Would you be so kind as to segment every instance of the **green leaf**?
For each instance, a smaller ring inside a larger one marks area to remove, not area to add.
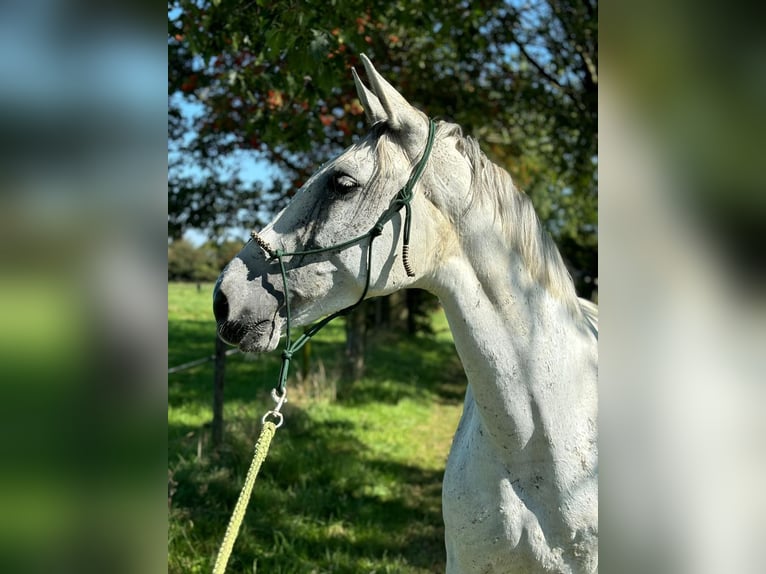
[[[311,33],[312,38],[309,44],[310,51],[313,57],[318,60],[326,58],[331,48],[331,37],[327,32],[312,28]]]

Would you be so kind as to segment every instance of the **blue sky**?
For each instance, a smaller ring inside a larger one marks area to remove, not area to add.
[[[240,169],[240,177],[246,184],[258,181],[267,183],[278,177],[278,170],[270,163],[266,161],[257,159],[248,154],[237,154],[239,157],[234,160]],[[185,232],[184,237],[194,245],[198,246],[207,241],[208,237],[203,233],[195,229],[190,229]],[[235,237],[242,237],[243,241],[247,239],[250,229],[231,228],[231,234]]]
[[[233,172],[238,171],[239,177],[246,185],[255,182],[262,182],[267,190],[270,186],[270,182],[279,177],[279,170],[271,163],[260,157],[258,153],[251,150],[240,150],[226,158],[225,163]],[[173,96],[177,101],[182,114],[190,121],[204,112],[203,107],[198,103],[177,96]],[[195,246],[202,245],[208,238],[204,233],[196,229],[188,229],[183,236]],[[231,228],[231,236],[236,237],[242,237],[243,241],[248,237],[249,229]],[[189,175],[193,176],[201,173],[200,167],[190,162],[184,171]],[[190,139],[194,134],[190,131]]]

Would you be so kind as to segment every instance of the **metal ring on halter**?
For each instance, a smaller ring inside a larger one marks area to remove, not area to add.
[[[285,388],[280,396],[276,388],[273,388],[271,392],[271,398],[275,401],[276,405],[274,409],[266,412],[262,418],[262,424],[264,424],[269,415],[273,416],[276,420],[275,428],[279,428],[284,423],[284,416],[280,411],[284,403],[287,402],[286,394],[286,390]]]
[[[278,388],[273,388],[271,392],[271,396],[276,404],[275,410],[277,411],[281,410],[282,405],[287,401],[286,394],[286,390],[285,388],[280,396],[277,389]]]
[[[275,424],[275,428],[279,428],[283,425],[284,421],[284,417],[282,413],[276,410],[271,410],[266,412],[262,418],[262,424],[265,424],[268,416],[271,415],[276,419]]]

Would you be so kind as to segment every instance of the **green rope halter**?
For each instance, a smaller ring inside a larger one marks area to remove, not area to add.
[[[251,232],[251,239],[268,254],[270,260],[275,260],[279,263],[285,297],[286,319],[286,343],[281,355],[282,361],[276,392],[279,396],[284,395],[290,362],[295,352],[301,349],[310,339],[335,318],[346,315],[362,303],[368,292],[371,280],[372,254],[373,240],[380,235],[385,225],[403,208],[405,209],[405,219],[403,229],[403,264],[408,276],[413,277],[414,273],[409,260],[409,244],[412,212],[410,205],[414,195],[414,188],[421,176],[430,155],[435,135],[435,122],[430,119],[428,137],[422,156],[407,182],[398,192],[391,205],[380,217],[371,229],[367,233],[344,242],[328,247],[289,252],[272,248],[256,231]],[[353,304],[324,318],[310,327],[293,342],[291,332],[292,323],[288,281],[284,261],[285,257],[312,255],[332,251],[340,251],[369,238],[367,257],[367,271],[364,289],[359,299]]]

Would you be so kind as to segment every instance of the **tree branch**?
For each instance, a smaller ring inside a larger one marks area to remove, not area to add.
[[[549,73],[528,53],[523,44],[516,39],[515,35],[512,34],[512,38],[519,48],[522,54],[544,78],[562,90],[567,91],[565,87],[555,78]]]
[[[510,22],[507,28],[509,33],[510,41],[518,46],[520,51],[523,56],[537,71],[542,77],[552,84],[572,97],[572,95],[561,82],[542,67],[531,55],[525,47],[525,43],[521,41],[514,29],[517,24],[521,22],[521,17],[518,11],[514,8],[509,8]]]

